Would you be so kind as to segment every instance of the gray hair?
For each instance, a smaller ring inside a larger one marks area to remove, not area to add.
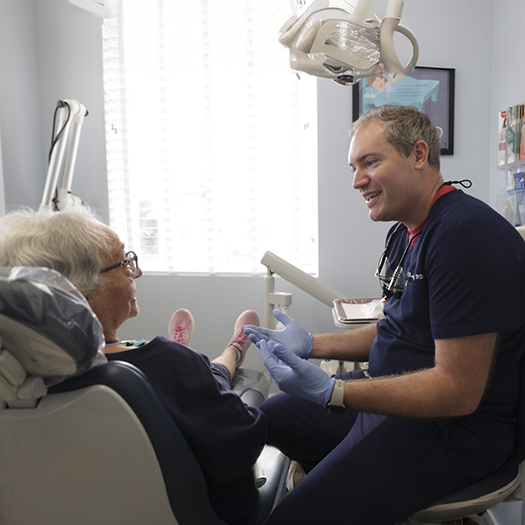
[[[0,266],[40,266],[50,268],[59,272],[72,282],[83,295],[100,290],[102,286],[99,272],[102,267],[101,252],[109,249],[110,236],[108,234],[108,227],[103,224],[92,210],[86,206],[75,206],[56,212],[46,209],[35,211],[29,208],[24,208],[13,211],[0,218]]]
[[[429,146],[428,160],[429,164],[440,172],[440,138],[437,130],[429,116],[413,107],[405,106],[398,107],[392,106],[383,106],[378,109],[367,112],[354,122],[350,135],[352,137],[362,127],[372,122],[376,122],[383,127],[386,139],[403,157],[408,157],[417,141],[422,140]]]

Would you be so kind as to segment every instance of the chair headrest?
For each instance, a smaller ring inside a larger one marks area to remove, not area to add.
[[[57,383],[69,377],[80,374],[94,366],[105,363],[103,329],[85,297],[63,276],[58,272],[47,268],[35,267],[0,267],[0,335],[3,348],[7,349],[20,363],[28,375],[43,378],[47,386]]]

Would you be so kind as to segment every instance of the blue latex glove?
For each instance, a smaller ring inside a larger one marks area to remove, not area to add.
[[[331,395],[336,380],[317,366],[302,359],[283,345],[273,340],[268,341],[261,339],[257,344],[261,351],[263,362],[266,368],[277,385],[281,390],[289,394],[320,405],[326,407]]]
[[[301,325],[276,308],[273,312],[275,318],[286,327],[281,330],[276,330],[250,325],[244,326],[244,332],[250,339],[255,345],[261,340],[268,340],[272,339],[280,343],[285,346],[295,354],[304,359],[309,359],[312,351],[312,334],[307,332]]]

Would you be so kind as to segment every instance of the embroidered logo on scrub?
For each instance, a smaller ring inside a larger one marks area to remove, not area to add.
[[[410,281],[414,282],[415,281],[421,281],[426,279],[424,275],[420,273],[413,274],[412,272],[408,271],[407,274],[407,278],[406,282]]]

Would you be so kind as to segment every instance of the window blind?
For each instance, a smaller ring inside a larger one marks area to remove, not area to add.
[[[104,21],[103,39],[108,187],[110,222],[130,250],[138,252],[142,270],[157,272],[257,274],[265,271],[259,260],[268,249],[310,273],[318,274],[316,81],[309,77],[298,78],[289,68],[287,50],[277,42],[278,30],[297,8],[295,0],[246,0],[232,4],[202,0],[127,0],[116,2],[117,17]]]

